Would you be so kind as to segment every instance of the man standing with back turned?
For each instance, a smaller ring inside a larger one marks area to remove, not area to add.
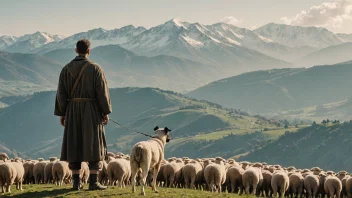
[[[65,127],[62,146],[61,157],[61,161],[69,161],[69,167],[72,171],[73,177],[73,190],[79,190],[82,188],[80,181],[79,175],[81,167],[81,162],[88,162],[90,171],[89,190],[103,190],[108,187],[100,185],[97,180],[97,176],[101,163],[98,163],[106,157],[107,151],[104,127],[108,122],[109,118],[108,116],[112,111],[109,92],[106,80],[103,72],[100,66],[87,59],[90,52],[90,42],[85,39],[78,41],[76,45],[76,52],[78,56],[63,68],[60,75],[56,98],[55,111],[55,115],[60,116],[60,124]]]

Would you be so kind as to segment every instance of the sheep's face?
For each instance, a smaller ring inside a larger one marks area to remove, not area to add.
[[[171,137],[170,133],[172,130],[166,127],[164,128],[159,128],[157,125],[154,129],[154,130],[158,137],[162,139],[163,139],[164,137],[166,142],[170,142],[171,141]]]

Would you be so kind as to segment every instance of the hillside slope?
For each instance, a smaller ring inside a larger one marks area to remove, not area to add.
[[[267,121],[259,117],[248,116],[246,113],[235,110],[227,110],[218,105],[206,102],[200,102],[169,91],[162,91],[157,89],[145,88],[122,88],[120,89],[111,89],[111,97],[113,104],[113,112],[110,117],[131,128],[150,134],[153,134],[152,129],[157,125],[162,127],[166,126],[173,129],[172,138],[175,143],[172,148],[180,147],[176,139],[196,137],[200,137],[203,135],[211,135],[222,134],[220,138],[229,134],[240,134],[246,131],[250,132],[258,130],[264,127],[276,127],[272,124],[266,123]],[[21,156],[28,157],[47,157],[53,155],[59,155],[63,132],[63,128],[59,125],[58,118],[53,115],[54,102],[55,96],[55,92],[44,92],[36,94],[31,98],[8,107],[3,110],[0,115],[0,123],[3,133],[0,133],[0,138],[4,146],[12,150],[15,149]],[[107,139],[109,146],[109,150],[117,152],[118,151],[129,153],[132,146],[138,141],[147,139],[146,137],[127,131],[118,127],[112,123],[107,126],[106,133]],[[181,152],[172,152],[168,150],[167,155],[177,154],[177,156],[181,156]],[[200,155],[207,155],[208,151],[202,151]],[[192,145],[192,142],[188,142],[188,146]],[[231,142],[226,143],[231,145]],[[234,150],[238,148],[235,146]]]
[[[342,44],[330,46],[314,52],[309,54],[305,56],[301,59],[297,61],[296,60],[296,65],[304,66],[305,67],[309,67],[315,65],[321,65],[325,64],[326,65],[331,64],[335,64],[351,60],[351,58],[352,42],[348,42]]]
[[[219,68],[202,63],[176,57],[163,55],[151,57],[143,56],[138,55],[117,45],[108,45],[94,48],[89,58],[102,66],[107,76],[110,87],[154,87],[182,92],[189,91],[212,81],[220,79],[225,74]],[[52,51],[42,55],[63,64],[62,65],[66,64],[75,57],[74,49],[62,49],[58,50]]]
[[[345,123],[343,124],[338,124],[331,126],[316,125],[308,128],[303,129],[295,133],[287,133],[279,138],[278,140],[254,151],[248,155],[241,158],[241,160],[260,161],[265,161],[271,164],[280,164],[286,166],[294,165],[299,168],[309,168],[314,166],[318,166],[326,170],[345,170],[351,172],[352,170],[350,163],[352,159],[350,153],[352,146],[350,143],[352,139],[352,123]]]
[[[306,69],[305,68],[297,69],[280,69],[252,72],[214,82],[189,93],[188,95],[195,98],[211,101],[222,105],[226,107],[248,110],[253,112],[270,113],[324,104],[343,100],[352,96],[350,89],[352,82],[351,76],[352,74],[352,62],[348,62],[339,64],[327,66],[318,66]]]

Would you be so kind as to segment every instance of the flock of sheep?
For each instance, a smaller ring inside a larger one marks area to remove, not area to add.
[[[283,197],[316,197],[320,195],[322,198],[326,195],[329,197],[352,197],[352,178],[346,171],[342,171],[335,173],[332,171],[324,171],[317,167],[302,170],[291,167],[286,168],[279,165],[270,165],[262,163],[237,162],[232,159],[226,160],[220,157],[214,158],[190,159],[186,157],[182,158],[177,158],[173,157],[166,160],[162,160],[155,182],[160,187],[189,188],[201,190],[208,190],[214,192],[223,192],[227,190],[230,193],[235,193],[268,197],[276,196]],[[60,161],[53,157],[46,161],[41,158],[37,160],[23,160],[19,158],[9,159],[6,154],[0,152],[0,185],[3,192],[11,192],[10,188],[12,184],[16,184],[17,190],[22,190],[22,183],[27,184],[55,184],[60,186],[64,183],[68,184],[72,182],[72,174],[68,167],[68,163]],[[131,185],[131,172],[130,157],[121,153],[116,154],[109,152],[108,155],[109,159],[102,162],[102,166],[99,174],[99,182],[106,185],[117,185],[124,188],[127,185]],[[89,175],[89,171],[87,163],[83,162],[80,176],[82,183],[87,183]],[[152,177],[153,171],[150,170],[147,177],[146,184],[152,186]]]

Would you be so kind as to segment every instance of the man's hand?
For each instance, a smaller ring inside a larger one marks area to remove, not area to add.
[[[109,120],[109,116],[108,115],[104,115],[103,118],[103,123],[101,124],[107,125]]]
[[[60,124],[63,126],[65,126],[65,116],[60,116]]]

